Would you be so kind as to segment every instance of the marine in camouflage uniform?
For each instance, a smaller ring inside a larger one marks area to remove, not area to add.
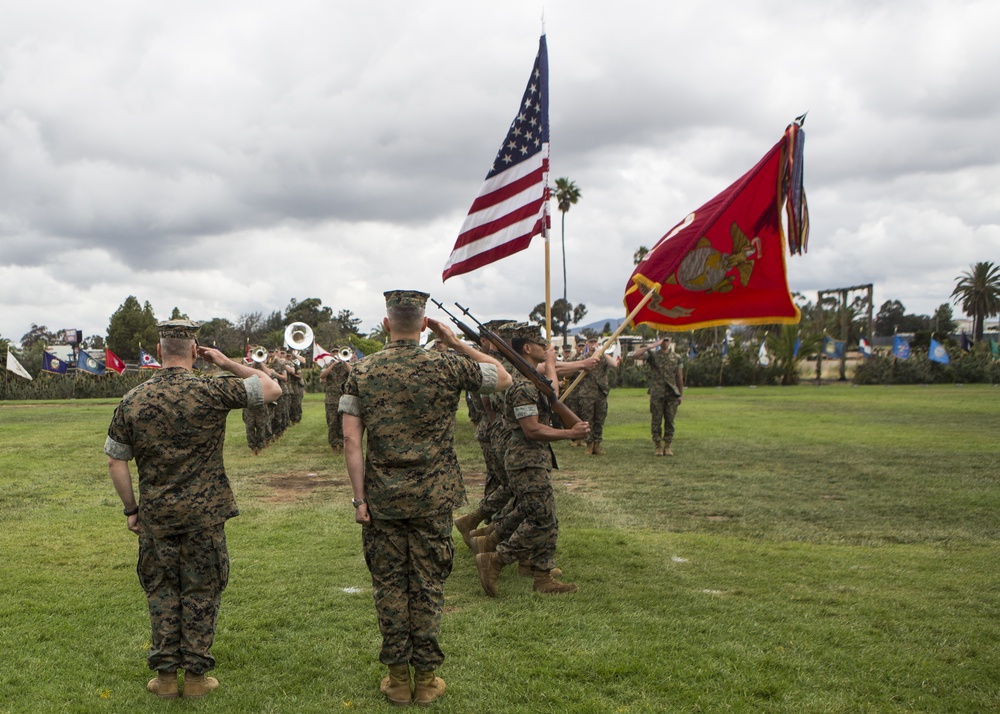
[[[289,382],[288,367],[283,357],[283,351],[278,350],[270,366],[282,389],[281,397],[275,402],[271,411],[272,419],[272,439],[279,439],[289,426],[289,402],[291,390]]]
[[[200,697],[218,686],[217,680],[203,676],[216,665],[211,652],[222,593],[228,583],[229,561],[224,529],[225,521],[239,514],[224,468],[223,449],[228,411],[275,400],[280,389],[269,377],[233,361],[213,349],[195,347],[196,324],[184,319],[159,324],[161,340],[157,352],[163,368],[124,396],[112,418],[104,449],[109,458],[109,474],[127,512],[129,529],[139,535],[138,579],[147,597],[152,633],[147,665],[159,674],[146,687],[164,699],[177,697],[177,669],[185,670],[184,697]],[[191,370],[196,354],[236,376],[213,378],[197,375]],[[128,462],[135,458],[138,474],[139,501],[137,507]]]
[[[503,392],[496,392],[483,398],[470,394],[470,416],[475,412],[478,416],[473,419],[477,427],[477,440],[483,453],[487,474],[483,497],[473,511],[455,520],[455,524],[467,546],[471,546],[471,539],[477,526],[484,521],[490,523],[512,499],[503,462],[507,438],[507,433],[502,423]],[[494,349],[490,341],[482,338],[483,351],[499,360],[506,370],[513,375],[514,370]],[[514,322],[506,319],[488,321],[484,326],[495,333],[503,326]],[[485,398],[488,408],[483,402]]]
[[[593,368],[588,371],[576,390],[579,394],[577,405],[580,410],[575,412],[580,418],[590,423],[591,431],[586,441],[588,454],[600,455],[604,453],[600,445],[603,438],[603,427],[607,416],[609,387],[608,375],[610,367],[615,363],[610,357],[604,355]],[[592,353],[598,349],[598,340],[589,340],[588,345],[588,352]]]
[[[324,401],[328,434],[328,443],[335,452],[342,450],[344,445],[342,426],[342,416],[339,411],[339,402],[343,392],[343,385],[350,371],[350,364],[337,358],[331,358],[330,362],[321,370],[320,379],[324,386],[325,397]]]
[[[514,499],[513,509],[497,524],[496,529],[482,544],[476,539],[477,552],[476,560],[482,586],[487,595],[496,596],[500,571],[509,563],[519,562],[531,568],[534,579],[534,590],[545,594],[573,592],[577,589],[574,584],[558,582],[552,575],[558,535],[558,523],[550,477],[555,461],[549,442],[584,437],[590,429],[586,422],[579,422],[570,429],[556,429],[551,426],[552,414],[547,400],[529,379],[517,373],[511,387],[505,392],[503,419],[511,437],[505,455],[505,466]],[[549,379],[555,377],[555,348],[547,348],[536,325],[519,326],[511,346],[535,367],[545,361]],[[505,539],[499,534],[511,532]]]
[[[339,409],[344,415],[345,456],[354,494],[355,518],[361,525],[364,556],[372,577],[374,597],[382,639],[379,661],[389,666],[389,675],[382,681],[381,690],[393,704],[410,704],[410,664],[415,670],[414,701],[427,705],[445,691],[444,681],[433,673],[445,659],[438,640],[444,602],[444,584],[453,564],[452,511],[466,502],[465,488],[453,444],[457,406],[463,389],[487,394],[509,384],[509,376],[499,363],[457,339],[445,325],[423,317],[427,293],[414,291],[386,292],[387,324],[392,341],[381,351],[364,358],[353,367],[345,383]],[[421,349],[416,338],[428,324],[437,337],[457,352],[443,353]],[[361,440],[367,430],[367,451],[363,454]]]
[[[648,383],[649,387],[651,420],[651,435],[657,456],[673,456],[672,443],[675,432],[674,420],[683,395],[684,384],[681,358],[674,352],[670,338],[664,338],[648,346],[637,348],[633,353],[634,358],[645,356],[644,361],[650,368]],[[661,344],[668,347],[659,351],[650,351]]]
[[[247,443],[250,450],[253,454],[259,454],[269,443],[271,436],[271,418],[267,404],[249,405],[242,410],[242,416],[245,426]],[[262,371],[268,371],[261,363],[253,363],[250,367]]]
[[[289,421],[290,425],[298,424],[302,418],[302,407],[305,390],[304,382],[302,376],[301,360],[298,353],[294,352],[289,355],[290,359],[289,364],[289,380],[290,388],[289,411]]]

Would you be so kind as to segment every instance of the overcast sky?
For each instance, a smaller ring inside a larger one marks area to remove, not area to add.
[[[496,3],[403,0],[342,3],[314,0],[141,3],[0,0],[0,335],[17,341],[34,324],[104,335],[110,316],[129,294],[151,303],[159,319],[176,307],[197,320],[284,309],[291,298],[318,297],[335,311],[351,309],[369,331],[383,315],[383,289],[416,288],[472,306],[483,318],[524,317],[544,296],[543,244],[538,238],[526,252],[441,284],[443,266],[518,105],[537,50],[543,3],[515,0]],[[790,120],[808,110],[805,173],[812,229],[808,254],[788,259],[790,285],[816,301],[816,290],[875,283],[875,304],[898,298],[910,312],[929,314],[948,299],[958,276],[978,260],[1000,261],[1000,42],[1000,2],[845,0],[795,4],[765,0],[705,2],[550,0],[544,4],[550,68],[551,178],[569,176],[583,192],[565,220],[570,301],[588,305],[588,321],[623,316],[622,295],[637,247],[651,246],[675,224],[750,168],[779,139]],[[562,296],[559,214],[553,207],[552,298]]]

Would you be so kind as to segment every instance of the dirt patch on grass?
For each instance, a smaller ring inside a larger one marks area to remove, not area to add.
[[[488,475],[482,472],[466,471],[461,474],[467,488],[476,488],[483,489]]]
[[[348,485],[348,480],[341,478],[331,478],[314,473],[300,474],[291,473],[272,476],[264,479],[264,483],[272,490],[272,494],[262,500],[273,503],[288,503],[302,500],[318,490]]]

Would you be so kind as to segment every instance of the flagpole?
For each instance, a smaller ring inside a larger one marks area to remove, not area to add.
[[[603,356],[605,352],[617,339],[620,335],[628,326],[639,312],[650,300],[656,291],[650,289],[637,304],[633,310],[619,326],[609,339],[595,352],[594,357],[599,358]],[[587,371],[582,369],[575,379],[560,396],[560,400],[564,400],[573,390],[583,378]]]
[[[545,317],[547,341],[549,345],[552,343],[552,333],[551,322],[552,318],[551,301],[550,259],[550,244],[547,232],[544,236],[544,252],[545,274]]]

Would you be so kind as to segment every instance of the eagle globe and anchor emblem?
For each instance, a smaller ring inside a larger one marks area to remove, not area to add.
[[[734,289],[737,279],[744,288],[748,285],[756,260],[763,256],[762,242],[759,237],[749,239],[734,221],[730,230],[733,247],[730,253],[721,252],[705,237],[700,238],[693,249],[684,256],[676,271],[665,280],[663,284],[676,285],[688,291],[727,293]],[[662,305],[662,297],[657,291],[650,300],[649,309],[672,318],[689,316],[694,310],[678,306],[669,309]],[[680,226],[665,237],[661,243],[674,236],[693,222],[695,214],[690,214]],[[638,287],[643,296],[649,292],[650,288],[640,283]],[[642,259],[648,259],[653,250]]]

